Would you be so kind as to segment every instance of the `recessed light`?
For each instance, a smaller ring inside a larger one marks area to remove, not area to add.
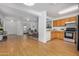
[[[14,22],[14,20],[9,21],[12,22]]]
[[[27,26],[24,26],[24,28],[27,28]]]
[[[28,22],[30,19],[27,19]]]

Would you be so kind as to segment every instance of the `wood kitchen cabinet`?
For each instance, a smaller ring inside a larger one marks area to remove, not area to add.
[[[76,21],[77,20],[76,17],[70,17],[70,21]]]
[[[51,34],[52,41],[54,39],[59,39],[63,40],[64,38],[64,31],[52,31]]]
[[[65,26],[64,25],[64,21],[62,20],[54,20],[53,23],[53,27]]]
[[[58,38],[62,40],[64,39],[64,31],[59,31],[58,34],[59,34]]]
[[[65,24],[65,23],[64,19],[59,20],[60,24],[59,22],[60,25],[58,26],[64,26]]]
[[[52,31],[51,34],[51,38],[53,39],[57,39],[57,35],[58,36],[56,31]]]
[[[53,23],[53,27],[57,26],[57,21],[54,20]]]
[[[64,26],[66,22],[69,22],[76,21],[76,16],[67,18],[63,19],[55,20],[53,22],[53,27],[55,27]]]
[[[76,17],[72,17],[64,19],[66,24],[67,21],[68,22],[76,21],[77,20]]]
[[[63,19],[55,20],[53,22],[53,27],[60,27],[65,25],[67,23],[65,22],[70,22],[75,21],[76,23],[77,18],[76,20],[76,16],[67,18]],[[54,30],[51,32],[51,38],[54,39],[62,39],[63,41],[64,37],[64,31],[60,31]]]

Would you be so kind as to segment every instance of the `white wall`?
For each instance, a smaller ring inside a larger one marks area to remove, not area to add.
[[[13,17],[5,17],[4,20],[4,29],[7,33],[8,34],[14,34],[19,35],[23,35],[23,29],[22,26],[23,28],[21,21],[19,19],[17,22],[17,19]],[[13,22],[10,21],[13,20]]]
[[[48,40],[47,38],[46,40],[46,20],[47,14],[44,10],[44,13],[43,11],[39,17],[38,27],[39,37],[39,41],[46,43]]]
[[[56,18],[52,18],[52,22],[54,20],[62,19],[70,17],[79,15],[79,13],[74,13],[76,14],[72,14],[64,16],[63,16]]]
[[[17,29],[17,35],[23,35],[23,25],[21,21],[19,19],[17,22],[17,27],[16,25]]]
[[[17,34],[17,29],[16,24],[18,23],[15,22],[5,21],[5,30],[7,33],[8,34]]]
[[[11,16],[7,17],[7,15],[4,19],[4,30],[7,31],[7,34],[12,34],[23,35],[24,30],[23,26],[24,27],[25,24],[27,26],[26,31],[27,33],[28,28],[31,28],[33,31],[33,29],[37,29],[38,25],[38,22],[36,20],[38,19],[34,17],[31,19],[29,20],[31,21],[26,22],[28,21],[24,21],[24,17],[23,19],[21,19],[14,17],[9,17]],[[14,22],[9,21],[11,20],[14,20]],[[35,19],[35,20],[34,21],[34,19]]]

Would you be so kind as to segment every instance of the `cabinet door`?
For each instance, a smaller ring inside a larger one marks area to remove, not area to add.
[[[57,20],[57,25],[58,27],[61,26],[61,20]]]
[[[76,21],[76,17],[72,17],[64,19],[67,21],[65,22],[69,22]]]
[[[77,20],[76,17],[71,17],[69,18],[68,18],[56,20],[53,21],[53,26],[55,27],[64,26],[66,22],[76,21]]]
[[[53,26],[56,27],[62,26],[66,24],[65,23],[64,20],[56,20],[53,22]]]
[[[52,31],[51,33],[51,37],[52,39],[56,39],[57,37],[57,32],[56,31]]]
[[[53,20],[53,26],[56,27],[60,26],[60,21],[59,20],[55,20],[54,22]]]
[[[76,21],[76,17],[70,17],[70,21]]]
[[[53,27],[56,27],[57,25],[57,21],[55,21],[57,20],[53,21]]]
[[[52,40],[55,39],[59,39],[63,40],[64,38],[64,31],[52,31],[51,36]]]
[[[59,34],[59,39],[63,40],[64,38],[64,31],[60,31]]]
[[[64,26],[65,24],[65,22],[63,18],[61,21],[60,19],[60,26]]]

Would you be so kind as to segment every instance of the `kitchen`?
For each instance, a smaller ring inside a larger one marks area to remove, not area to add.
[[[79,50],[78,46],[79,48],[78,39],[78,18],[79,20],[78,16],[79,14],[78,13],[75,13],[77,12],[79,12],[79,11],[75,9],[79,9],[78,8],[78,6],[77,8],[75,4],[75,8],[73,6],[69,8],[66,9],[66,8],[63,10],[59,12],[57,12],[58,14],[56,16],[58,15],[62,17],[54,18],[53,18],[50,24],[51,26],[51,31],[49,27],[49,29],[50,35],[49,35],[51,39],[50,41],[49,39],[49,43],[51,41],[57,40],[55,41],[60,40],[62,41],[66,44],[72,44],[73,46],[73,43],[76,47],[78,51]],[[77,11],[75,12],[74,14],[74,11]]]
[[[53,29],[52,27],[51,34],[51,41],[56,40],[61,40],[66,44],[72,44],[73,45],[74,44],[77,48],[77,50],[79,50],[78,46],[79,48],[78,39],[78,34],[77,30],[78,30],[77,26],[78,22],[78,15],[74,16],[69,16],[62,18],[57,19],[52,21]]]
[[[75,8],[74,7],[72,8],[71,6],[70,8],[61,11],[61,12],[58,13],[59,15],[62,15],[61,17],[55,18],[53,18],[50,24],[52,28],[51,28],[51,31],[49,27],[49,32],[50,32],[50,35],[49,36],[50,36],[51,40],[49,40],[49,43],[50,41],[54,41],[55,42],[54,40],[58,41],[57,40],[63,41],[65,44],[73,45],[74,44],[78,51],[79,50],[79,43],[78,43],[78,20],[79,19],[78,16],[79,14],[78,13],[75,13],[73,12],[73,9],[74,11],[79,12],[79,11],[75,10],[79,8],[75,6]],[[63,15],[65,15],[64,17]],[[74,13],[74,14],[73,14]]]

